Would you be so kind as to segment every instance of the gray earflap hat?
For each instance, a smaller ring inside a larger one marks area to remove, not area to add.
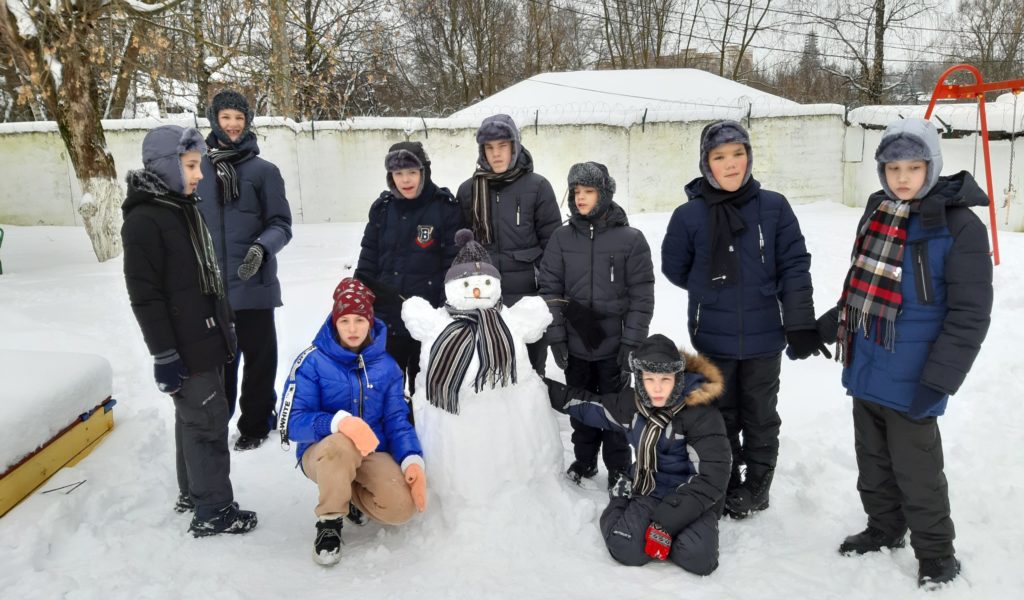
[[[392,176],[392,172],[408,169],[418,169],[423,173],[415,197],[419,197],[426,183],[431,178],[431,162],[420,141],[407,141],[393,144],[389,149],[385,157],[386,181],[388,186],[396,197],[399,195]]]
[[[885,170],[885,163],[901,160],[924,160],[927,164],[926,181],[913,199],[925,198],[938,181],[943,164],[939,136],[934,125],[924,119],[908,118],[891,123],[884,132],[875,154],[878,174],[883,190],[890,198],[897,199],[886,181]]]
[[[521,134],[512,117],[506,114],[498,114],[485,118],[476,132],[476,139],[479,149],[478,165],[483,169],[491,170],[484,151],[484,143],[500,140],[510,140],[512,144],[512,155],[509,165],[510,169],[516,165],[521,151]]]
[[[455,243],[461,248],[447,272],[444,280],[445,284],[460,278],[476,275],[489,275],[501,280],[500,273],[491,262],[490,256],[484,247],[475,241],[473,232],[468,229],[461,229],[456,232]]]
[[[685,382],[685,359],[672,340],[661,334],[656,334],[649,337],[630,353],[629,363],[636,381],[636,391],[644,405],[649,407],[653,406],[643,384],[642,372],[665,373],[672,373],[676,375],[675,382],[672,391],[664,407],[671,407],[680,401]]]
[[[711,186],[716,189],[721,189],[720,185],[713,176],[708,161],[708,156],[713,149],[724,144],[733,143],[743,144],[747,153],[747,167],[741,186],[748,182],[752,173],[753,158],[749,135],[739,122],[731,120],[720,120],[707,125],[702,132],[701,136],[699,169],[701,173]]]
[[[229,145],[233,143],[229,137],[220,126],[218,116],[221,111],[227,109],[237,110],[245,115],[245,130],[240,139],[244,139],[246,134],[251,130],[253,118],[252,110],[247,100],[241,93],[228,89],[219,91],[213,98],[207,110],[207,117],[214,135],[222,142]]]
[[[178,194],[184,194],[184,177],[181,166],[180,155],[190,152],[207,153],[207,147],[201,134],[196,128],[186,128],[176,125],[163,125],[150,130],[145,136],[142,146],[143,167],[159,177],[169,190]]]
[[[575,163],[570,169],[567,179],[570,197],[569,206],[572,215],[578,215],[579,213],[573,198],[576,185],[595,188],[599,190],[599,200],[597,205],[585,218],[590,219],[595,218],[604,213],[612,202],[616,189],[616,182],[610,175],[606,166],[596,162]]]

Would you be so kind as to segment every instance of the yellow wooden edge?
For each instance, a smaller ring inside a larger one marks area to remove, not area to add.
[[[89,418],[78,423],[15,469],[0,478],[0,516],[2,516],[41,485],[50,477],[65,465],[73,466],[92,451],[98,443],[114,426],[112,410],[101,407],[96,408]]]

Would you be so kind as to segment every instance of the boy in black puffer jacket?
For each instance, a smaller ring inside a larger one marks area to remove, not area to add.
[[[679,351],[671,340],[661,334],[648,337],[631,355],[630,366],[637,382],[636,390],[628,386],[617,393],[595,394],[546,380],[552,406],[594,427],[624,432],[638,455],[631,481],[623,478],[610,492],[612,497],[600,520],[601,530],[611,556],[624,565],[641,566],[652,559],[668,560],[693,573],[706,576],[718,567],[718,525],[730,472],[731,452],[721,415],[711,402],[723,392],[722,374],[708,359]]]
[[[564,370],[567,384],[601,394],[616,393],[625,383],[622,373],[629,373],[628,354],[646,338],[654,307],[654,274],[649,246],[642,232],[629,226],[625,212],[613,200],[615,182],[603,164],[589,162],[573,165],[568,177],[571,219],[551,235],[541,264],[540,290],[554,317],[545,336],[557,365]],[[600,450],[607,470],[609,488],[626,472],[631,460],[628,444],[620,432],[589,427],[572,417],[575,460],[567,470],[567,476],[576,483],[597,474],[597,458]]]

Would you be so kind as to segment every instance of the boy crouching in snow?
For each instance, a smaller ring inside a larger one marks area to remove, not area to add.
[[[628,386],[616,393],[596,394],[546,379],[552,407],[593,427],[623,431],[636,453],[636,462],[632,467],[632,481],[623,478],[610,491],[611,500],[600,519],[601,530],[611,556],[624,565],[641,566],[653,559],[668,560],[693,573],[707,576],[718,567],[718,526],[731,469],[731,451],[721,413],[710,403],[723,392],[722,374],[704,356],[682,353],[670,339],[659,334],[648,337],[631,355],[629,362],[636,380],[643,383],[635,390]]]

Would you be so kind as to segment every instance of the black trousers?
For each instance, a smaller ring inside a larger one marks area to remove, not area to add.
[[[573,431],[571,438],[576,459],[591,464],[596,464],[599,451],[608,470],[627,470],[631,464],[632,458],[630,449],[624,433],[591,427],[576,419],[571,417],[570,421]],[[570,355],[565,373],[566,385],[573,387],[583,388],[595,393],[606,394],[620,391],[625,384],[616,357],[593,361],[588,361]]]
[[[273,425],[277,394],[275,386],[278,356],[274,309],[235,310],[235,326],[238,343],[238,351],[235,361],[226,367],[224,381],[230,414],[234,413],[237,398],[240,414],[237,425],[240,434],[255,438],[266,437]],[[243,362],[240,399],[238,395],[238,372],[239,362]]]
[[[181,390],[172,396],[175,407],[175,434],[176,468],[179,493],[191,497],[196,506],[196,513],[201,519],[210,517],[233,500],[233,492],[230,480],[230,456],[228,448],[228,427],[230,419],[220,371],[216,370],[192,374],[183,381]]]
[[[852,402],[858,475],[857,488],[870,525],[892,535],[902,533],[908,526],[911,532],[911,544],[918,559],[947,557],[953,555],[954,526],[950,516],[947,481],[943,469],[944,463],[941,437],[936,417],[915,420],[900,412],[871,402],[856,399]]]
[[[709,357],[722,372],[725,388],[717,403],[724,420],[732,451],[734,469],[745,463],[747,478],[760,479],[776,467],[778,454],[781,418],[777,410],[778,393],[780,385],[781,353],[773,357],[740,360],[718,357]]]
[[[420,370],[420,359],[421,343],[409,336],[393,335],[389,333],[386,345],[386,351],[398,364],[404,375],[409,398],[415,394],[415,383],[416,377]]]
[[[653,560],[644,550],[646,542],[646,531],[654,511],[661,501],[649,496],[637,496],[630,499],[613,498],[600,517],[600,529],[611,556],[620,563],[629,566],[641,566]],[[714,510],[708,510],[674,536],[668,556],[669,561],[696,575],[708,575],[718,567],[719,547],[718,513]]]

